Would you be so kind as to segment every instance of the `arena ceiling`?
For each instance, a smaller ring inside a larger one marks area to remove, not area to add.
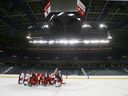
[[[42,29],[42,25],[49,22],[49,18],[45,18],[43,11],[43,9],[47,1],[48,0],[1,0],[0,3],[0,40],[1,46],[13,46],[17,47],[22,46],[28,46],[28,42],[26,41],[26,37],[29,31],[31,32],[32,36],[35,37],[54,36],[52,35],[56,36],[58,33],[53,32],[46,29]],[[77,35],[82,36],[88,36],[88,34],[93,33],[94,37],[97,34],[109,31],[113,38],[112,42],[115,47],[123,48],[127,49],[128,45],[128,19],[128,2],[126,1],[121,2],[121,1],[116,2],[116,1],[96,0],[81,0],[84,4],[86,7],[86,15],[82,20],[82,21],[77,24],[76,23],[78,22],[72,21],[70,22],[74,22],[70,24],[75,24],[77,25],[73,27],[69,27],[69,31],[76,32],[76,33],[71,33],[71,36],[77,33]],[[75,30],[80,28],[78,25],[84,23],[82,22],[86,22],[94,26],[92,29],[82,29],[79,33],[79,30]],[[105,30],[97,29],[96,25],[98,26],[100,23],[104,23],[109,27]],[[63,32],[64,29],[60,30],[56,27],[52,29],[56,31],[57,32]],[[31,31],[28,27],[32,26]],[[55,26],[59,26],[57,22]],[[54,14],[52,13],[49,15],[51,16]]]

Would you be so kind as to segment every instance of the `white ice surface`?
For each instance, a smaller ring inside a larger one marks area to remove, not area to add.
[[[17,78],[0,78],[0,96],[128,96],[128,79],[95,79],[84,79],[86,80],[80,79],[67,79],[63,81],[67,83],[65,84],[64,84],[59,88],[57,88],[53,86],[46,86],[48,87],[40,86],[31,87],[20,85],[17,84]]]

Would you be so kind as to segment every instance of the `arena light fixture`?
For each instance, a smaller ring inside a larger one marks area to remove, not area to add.
[[[83,40],[83,43],[88,44],[91,42],[88,40]]]
[[[46,40],[44,40],[43,39],[42,44],[45,44],[49,42]]]
[[[26,36],[27,39],[31,39],[31,36]]]
[[[49,41],[45,40],[40,40],[38,41],[37,42],[37,43],[44,44],[45,44]]]
[[[60,16],[64,14],[64,12],[62,12],[57,15],[58,16]]]
[[[56,42],[54,40],[50,40],[49,42],[48,40],[48,44],[54,44]]]
[[[103,44],[108,43],[109,43],[109,40],[100,40],[99,43]]]
[[[77,40],[73,39],[75,40],[69,40],[68,43],[71,44],[78,44],[82,41]]]
[[[49,28],[49,25],[45,24],[47,25],[44,25],[44,28]]]
[[[38,44],[57,44],[68,45],[81,44],[106,44],[110,42],[109,39],[98,39],[84,40],[70,39],[71,40],[61,39],[59,40],[37,40],[29,41],[29,43]]]
[[[39,43],[41,44],[46,42],[42,41],[44,40],[39,40],[39,41],[36,42]]]
[[[37,43],[37,40],[35,40],[33,41],[31,42],[35,44]]]
[[[102,28],[107,28],[107,25],[101,23],[99,26],[102,30]]]
[[[90,40],[90,43],[95,44],[97,44],[101,42],[98,40]]]
[[[50,19],[51,21],[53,19],[55,15],[52,15]]]
[[[71,45],[80,43],[80,41],[75,39],[70,40],[62,39],[60,40],[56,40],[55,43],[58,44],[66,44],[64,45],[68,44],[72,44]]]
[[[55,43],[58,44],[59,44],[59,40],[56,40]]]
[[[43,29],[49,28],[49,26],[50,25],[46,24],[42,26],[42,30]]]
[[[105,44],[109,43],[109,40],[83,40],[83,43],[86,44]]]
[[[83,28],[91,28],[91,25],[87,24],[83,24],[82,27]]]
[[[68,40],[59,40],[59,43],[62,44],[68,44]]]
[[[75,14],[72,13],[68,14],[68,16],[75,16],[73,15]]]
[[[34,43],[31,41],[29,41],[29,43]]]
[[[112,36],[109,35],[108,38],[109,40],[112,39]]]
[[[109,41],[110,40],[112,39],[112,35],[111,37],[109,30],[107,33]]]
[[[33,28],[33,26],[28,26],[28,30],[29,29]]]
[[[80,17],[79,19],[78,17],[77,20],[81,21]]]

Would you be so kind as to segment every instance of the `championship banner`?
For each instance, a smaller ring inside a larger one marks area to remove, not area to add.
[[[45,7],[44,9],[44,13],[45,17],[47,17],[51,11],[51,0],[48,0],[48,2]]]
[[[85,10],[86,8],[83,3],[79,0],[77,0],[77,10],[80,15],[81,16],[85,16]]]

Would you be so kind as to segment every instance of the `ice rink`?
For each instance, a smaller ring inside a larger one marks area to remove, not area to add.
[[[128,79],[95,79],[79,79],[81,78],[73,79],[64,79],[64,82],[67,84],[63,84],[61,87],[49,86],[45,87],[43,86],[39,86],[31,87],[20,85],[17,84],[17,78],[6,78],[2,77],[1,79],[0,77],[0,96],[128,96]]]

